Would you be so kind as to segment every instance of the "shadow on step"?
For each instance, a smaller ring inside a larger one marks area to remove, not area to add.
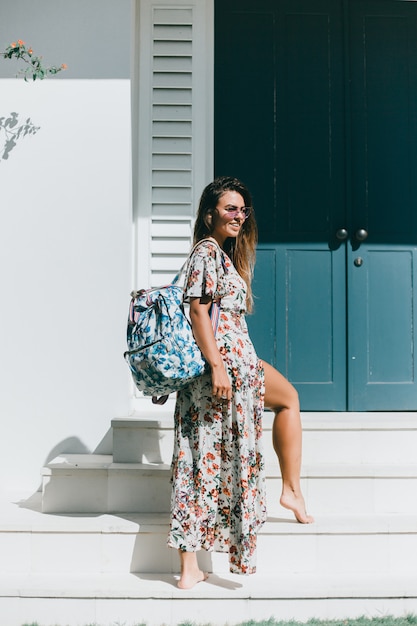
[[[204,582],[209,585],[232,591],[244,587],[241,583],[225,578],[210,572],[208,578]],[[177,582],[179,579],[179,574],[172,574],[172,578],[166,575],[160,577],[161,582],[168,584],[177,589]],[[158,580],[158,576],[154,574],[138,573],[134,573],[132,574],[140,580],[153,581]]]

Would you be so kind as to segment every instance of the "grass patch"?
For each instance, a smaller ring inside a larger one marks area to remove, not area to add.
[[[343,619],[329,620],[311,619],[306,622],[298,622],[294,620],[286,621],[279,621],[271,617],[269,620],[259,621],[252,620],[236,624],[236,626],[417,626],[417,615],[407,615],[403,617],[393,617],[388,615],[384,617],[359,617],[355,619]],[[144,622],[134,624],[123,622],[115,622],[112,624],[86,624],[83,626],[146,626]],[[210,626],[210,623],[202,624],[198,624],[194,622],[181,622],[176,626]],[[22,624],[22,626],[44,626],[36,621],[29,624]],[[166,626],[163,623],[159,626]],[[227,626],[227,621],[223,626]],[[61,626],[56,623],[55,626]]]
[[[358,618],[352,619],[327,620],[311,619],[306,622],[301,622],[293,620],[287,621],[279,621],[273,618],[265,621],[258,621],[252,620],[239,623],[234,626],[417,626],[417,616],[412,614],[402,617],[397,617],[389,616],[369,618],[363,616]],[[123,622],[116,622],[111,625],[107,624],[105,625],[94,623],[86,624],[83,626],[146,626],[146,623],[137,623],[135,624]],[[177,626],[212,626],[208,623],[202,624],[187,621],[177,624]],[[22,626],[44,626],[36,622],[22,624]],[[224,622],[224,626],[228,626],[228,622]],[[60,625],[56,624],[55,626],[67,626],[64,624]],[[167,626],[163,624],[159,626]]]
[[[395,617],[389,616],[369,618],[363,616],[358,618],[352,619],[322,620],[313,618],[305,622],[299,622],[294,620],[288,621],[279,621],[273,618],[266,621],[256,621],[252,620],[240,623],[238,626],[413,626],[417,625],[417,616],[413,615],[409,615],[402,617]],[[196,626],[198,625],[183,624],[177,626]]]

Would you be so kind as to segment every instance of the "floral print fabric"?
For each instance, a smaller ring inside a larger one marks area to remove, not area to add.
[[[208,296],[213,299],[221,298],[219,322],[216,335],[216,341],[232,384],[233,397],[231,402],[221,402],[211,396],[211,374],[204,374],[177,393],[175,412],[175,438],[172,465],[171,525],[167,545],[185,551],[196,551],[200,549],[225,551],[229,553],[230,572],[248,574],[256,572],[256,550],[257,532],[266,519],[266,501],[264,463],[261,444],[264,397],[264,374],[262,362],[258,359],[248,333],[244,314],[246,310],[246,284],[237,272],[228,256],[211,240],[203,240],[195,249],[190,259],[185,286],[185,298]]]

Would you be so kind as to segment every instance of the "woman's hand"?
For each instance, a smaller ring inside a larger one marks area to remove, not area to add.
[[[230,401],[232,396],[232,390],[230,380],[225,369],[223,362],[219,364],[211,367],[212,383],[212,390],[213,396],[221,400],[226,401]]]

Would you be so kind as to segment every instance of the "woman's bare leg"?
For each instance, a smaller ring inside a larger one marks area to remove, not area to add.
[[[190,589],[198,583],[207,580],[208,574],[199,569],[196,552],[187,552],[179,550],[181,569],[181,574],[177,586],[181,589]]]
[[[265,406],[273,410],[275,415],[272,428],[272,436],[274,449],[278,457],[282,479],[282,492],[280,500],[281,505],[293,512],[298,522],[303,523],[311,523],[315,519],[306,513],[305,503],[300,484],[301,457],[302,451],[302,432],[298,394],[289,381],[270,365],[264,362],[265,374]]]

